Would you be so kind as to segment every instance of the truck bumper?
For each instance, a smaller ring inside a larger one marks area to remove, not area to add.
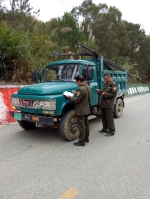
[[[53,117],[48,117],[35,115],[23,113],[13,111],[9,111],[10,116],[19,121],[25,120],[26,121],[37,123],[47,125],[54,125],[54,122]]]

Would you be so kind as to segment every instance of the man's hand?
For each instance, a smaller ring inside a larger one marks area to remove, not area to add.
[[[99,93],[101,92],[100,89],[96,89],[96,92]]]
[[[70,96],[66,95],[65,95],[69,100]]]
[[[106,92],[100,92],[97,94],[102,95],[106,94],[104,93]]]
[[[78,93],[74,90],[72,90],[73,95],[74,94],[76,94]]]
[[[96,89],[96,92],[101,95],[102,95],[106,94],[100,90],[101,89]]]

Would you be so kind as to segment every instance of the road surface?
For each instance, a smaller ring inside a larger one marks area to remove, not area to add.
[[[150,93],[144,95],[126,99],[126,106],[122,118],[114,120],[117,128],[115,137],[105,137],[104,134],[98,132],[102,127],[101,119],[97,118],[90,121],[90,142],[84,147],[75,147],[72,142],[65,142],[60,136],[57,129],[53,129],[45,127],[40,127],[35,130],[29,131],[22,130],[16,123],[7,125],[0,126],[0,199],[57,199],[66,191],[71,187],[76,188],[79,192],[74,199],[150,199]],[[70,199],[74,197],[68,196],[60,198]]]

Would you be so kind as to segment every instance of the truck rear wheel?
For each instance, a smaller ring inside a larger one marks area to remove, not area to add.
[[[36,124],[35,123],[22,120],[23,121],[18,121],[19,124],[23,129],[27,130],[31,130],[36,128]]]
[[[79,131],[77,125],[77,120],[75,116],[75,111],[73,110],[69,110],[71,111],[66,112],[63,116],[60,122],[60,133],[63,138],[68,141],[71,141],[77,139],[79,135]]]
[[[118,98],[114,107],[114,118],[118,118],[122,116],[123,108],[123,103],[122,99]]]

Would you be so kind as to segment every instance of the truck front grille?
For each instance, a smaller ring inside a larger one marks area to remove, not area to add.
[[[36,100],[31,100],[23,99],[19,99],[20,107],[24,107],[33,108],[38,108],[38,101]]]

